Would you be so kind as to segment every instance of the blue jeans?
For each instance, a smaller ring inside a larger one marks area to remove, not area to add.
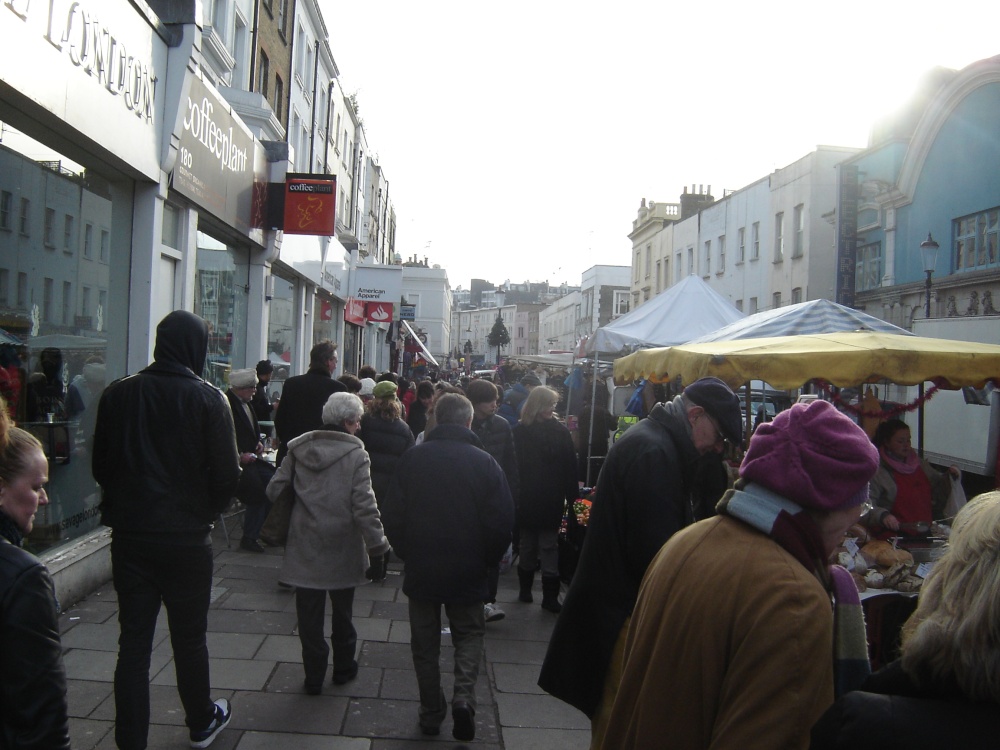
[[[211,593],[213,566],[212,547],[207,545],[185,546],[117,537],[113,536],[111,546],[113,582],[118,597],[120,630],[119,651],[114,680],[116,711],[115,735],[117,746],[123,750],[143,750],[147,745],[149,718],[149,670],[154,631],[161,604],[166,607],[179,696],[185,711],[187,727],[202,730],[213,720],[215,708],[210,696],[209,659],[206,641],[207,619]]]

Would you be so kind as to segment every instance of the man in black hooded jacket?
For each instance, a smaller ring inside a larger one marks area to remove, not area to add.
[[[146,748],[149,719],[149,665],[154,630],[161,603],[166,606],[178,687],[193,747],[207,747],[230,720],[231,710],[227,700],[211,701],[206,631],[213,570],[211,539],[212,522],[235,494],[240,474],[232,413],[223,393],[200,378],[207,354],[208,326],[200,317],[185,311],[172,311],[157,326],[153,363],[138,373],[110,384],[100,399],[94,437],[93,474],[103,491],[102,522],[112,529],[112,574],[118,600],[121,633],[115,677],[116,741],[120,749]]]

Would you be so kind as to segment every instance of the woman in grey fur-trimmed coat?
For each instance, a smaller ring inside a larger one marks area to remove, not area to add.
[[[363,411],[362,401],[354,394],[338,393],[331,395],[323,409],[324,428],[301,435],[290,442],[288,454],[266,490],[273,501],[291,481],[296,497],[291,516],[280,581],[296,588],[296,606],[305,675],[305,691],[310,694],[321,693],[330,651],[323,638],[324,603],[328,595],[332,606],[333,683],[342,685],[357,676],[356,632],[351,622],[354,588],[367,580],[383,580],[389,548],[371,486],[370,461],[361,441],[352,434],[358,429]]]

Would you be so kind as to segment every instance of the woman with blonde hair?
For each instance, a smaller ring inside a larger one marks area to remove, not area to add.
[[[828,710],[813,729],[811,750],[830,750],[847,746],[855,750],[905,748],[909,750],[950,747],[976,750],[996,747],[1000,729],[1000,490],[974,497],[957,515],[945,553],[935,564],[922,588],[916,610],[902,629],[901,658],[869,677],[860,690],[846,694]]]
[[[25,537],[30,534],[38,507],[47,504],[48,461],[38,440],[27,432],[12,425],[5,403],[0,398],[0,748],[40,747],[58,749],[70,747],[66,698],[67,686],[57,619],[57,603],[53,584],[47,569],[35,556],[21,548]]]
[[[515,450],[517,457],[520,489],[515,499],[517,523],[519,528],[519,551],[518,572],[520,588],[519,601],[532,602],[531,589],[536,568],[540,561],[543,595],[542,608],[553,613],[562,611],[559,600],[560,578],[558,563],[558,534],[566,502],[572,505],[578,494],[576,474],[576,456],[570,433],[553,415],[560,395],[548,386],[535,386],[525,400],[519,422],[513,429]]]

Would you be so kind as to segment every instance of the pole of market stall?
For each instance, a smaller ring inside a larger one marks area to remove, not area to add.
[[[597,382],[599,371],[599,353],[595,351],[592,378],[591,408],[588,433],[586,461],[585,486],[591,487],[591,458],[594,428],[596,405],[596,396]]]
[[[919,403],[918,410],[918,454],[922,459],[924,456],[924,398],[925,394],[923,381],[918,385],[918,399]]]

